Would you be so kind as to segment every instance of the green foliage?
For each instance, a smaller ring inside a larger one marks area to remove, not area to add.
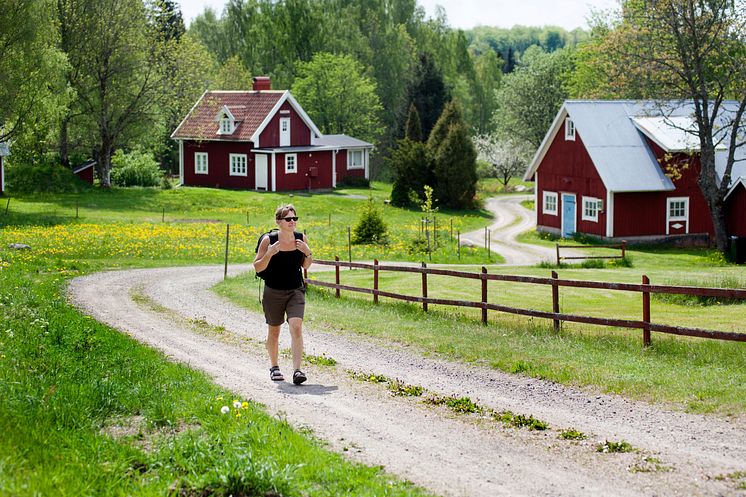
[[[305,355],[305,359],[308,363],[316,365],[327,366],[337,366],[337,361],[333,358],[322,354],[321,356],[312,355],[308,354],[309,355]]]
[[[423,137],[421,121],[416,106],[412,103],[410,106],[405,128],[405,139],[417,142],[423,142]]]
[[[347,372],[350,376],[352,378],[356,380],[361,381],[373,383],[386,383],[391,381],[388,377],[371,373],[355,372],[357,371],[348,370]]]
[[[434,160],[435,194],[442,205],[454,208],[473,208],[477,182],[476,163],[476,152],[460,113],[459,106],[454,102],[450,102],[433,129],[428,140],[428,150]]]
[[[637,451],[637,449],[627,442],[623,440],[619,442],[611,441],[606,440],[605,442],[596,446],[597,452],[608,453],[623,453]]]
[[[220,67],[210,84],[210,88],[214,90],[247,90],[252,88],[252,76],[238,56],[234,55],[224,62]]]
[[[527,428],[531,431],[543,431],[548,429],[548,424],[545,422],[537,419],[530,415],[516,414],[510,411],[503,411],[501,412],[493,412],[492,417],[507,426],[517,428]]]
[[[392,205],[400,207],[418,205],[424,198],[424,185],[429,184],[434,184],[434,179],[431,161],[427,153],[427,147],[424,143],[407,139],[397,141],[397,146],[392,152],[390,160],[391,168],[395,173],[395,178],[392,189],[391,198]]]
[[[394,396],[419,397],[423,395],[424,389],[422,386],[406,384],[397,379],[392,381],[389,381],[388,388]]]
[[[420,119],[423,139],[427,140],[432,130],[442,113],[446,105],[451,99],[451,95],[445,84],[442,72],[437,68],[432,56],[424,51],[420,56],[415,78],[409,90],[409,99],[417,110]]]
[[[741,299],[722,298],[693,295],[673,294],[663,294],[655,293],[651,295],[654,301],[683,306],[714,306],[741,304],[745,301]],[[664,282],[663,285],[732,289],[741,289],[746,288],[746,279],[741,278],[730,275],[724,275],[719,277],[715,277],[708,279],[691,279],[683,278],[671,279]]]
[[[141,186],[146,187],[161,186],[164,178],[163,172],[159,168],[158,164],[151,155],[141,150],[135,150],[129,153],[125,153],[121,150],[117,150],[112,158],[112,170],[111,174],[112,184],[119,186]]]
[[[432,396],[425,399],[424,402],[433,405],[442,405],[447,407],[457,413],[479,413],[483,411],[483,408],[475,403],[468,397],[459,397],[455,396]]]
[[[584,440],[588,437],[583,433],[577,430],[572,428],[561,431],[559,438],[566,440]]]
[[[25,164],[11,160],[5,170],[6,188],[8,192],[25,194],[36,193],[69,193],[85,191],[89,188],[88,184],[74,175],[70,169],[61,166],[56,158],[44,158]]]
[[[383,244],[387,243],[387,227],[383,219],[382,213],[374,203],[372,196],[364,206],[357,224],[353,229],[352,240],[352,244],[362,244],[366,243],[373,244]]]
[[[298,64],[298,75],[292,87],[293,94],[323,133],[332,134],[348,134],[375,143],[382,133],[381,116],[383,109],[376,93],[376,81],[366,76],[363,66],[351,56],[320,52],[315,54],[310,61]]]

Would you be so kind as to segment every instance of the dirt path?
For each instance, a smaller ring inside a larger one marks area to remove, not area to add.
[[[105,272],[75,279],[70,283],[70,298],[82,311],[164,352],[168,357],[209,373],[217,383],[266,405],[270,413],[280,413],[297,426],[308,426],[331,447],[365,463],[383,465],[386,470],[444,496],[581,496],[746,495],[734,482],[714,477],[746,469],[746,427],[743,420],[726,420],[671,411],[617,397],[565,387],[549,382],[505,374],[476,365],[466,366],[423,357],[411,348],[394,346],[344,333],[308,328],[305,333],[306,353],[333,357],[340,364],[335,368],[308,366],[309,383],[297,388],[288,382],[277,384],[269,380],[264,349],[265,326],[261,316],[238,307],[217,296],[208,289],[222,279],[223,266],[210,266]],[[391,396],[383,386],[357,382],[344,373],[346,369],[386,375],[443,395],[467,396],[484,406],[533,416],[550,424],[550,431],[540,432],[506,428],[496,422],[451,414],[444,408],[427,407],[416,399]],[[624,439],[641,450],[637,453],[605,454],[595,451],[598,441]],[[570,427],[592,436],[584,443],[559,440],[559,432]],[[198,333],[190,320],[199,320],[225,327],[224,333]],[[287,331],[283,331],[281,349],[289,346]],[[231,275],[249,269],[232,266]],[[289,358],[280,362],[288,373]]]
[[[534,265],[543,261],[556,262],[556,251],[551,248],[521,243],[517,239],[518,235],[536,227],[535,213],[522,206],[521,202],[532,199],[533,195],[505,195],[487,199],[485,206],[495,217],[494,223],[487,227],[490,233],[490,249],[506,258],[504,265],[514,265],[519,266]],[[481,229],[461,235],[462,245],[469,245],[479,247],[484,247],[485,241],[485,229]],[[563,255],[583,256],[580,251],[563,250]]]

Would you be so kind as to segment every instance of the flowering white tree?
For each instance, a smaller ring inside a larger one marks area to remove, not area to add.
[[[502,183],[504,189],[506,189],[511,178],[524,172],[527,166],[528,160],[527,147],[513,140],[500,138],[495,135],[479,135],[474,138],[474,144],[478,154],[478,160],[486,162],[491,165],[491,169],[490,176],[495,177]]]

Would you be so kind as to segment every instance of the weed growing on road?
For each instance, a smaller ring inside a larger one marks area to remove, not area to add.
[[[373,383],[384,383],[392,381],[387,377],[383,375],[379,375],[371,373],[358,372],[351,370],[347,370],[348,375],[352,378],[359,381],[363,381]]]
[[[305,358],[308,363],[315,365],[324,366],[328,366],[332,367],[337,365],[337,361],[332,357],[328,357],[323,354],[321,356],[313,355],[306,355]]]
[[[584,440],[588,437],[583,433],[577,430],[572,428],[561,431],[559,438],[566,440]]]
[[[596,448],[597,452],[608,453],[623,453],[637,451],[637,449],[627,442],[623,440],[618,442],[605,440],[605,442],[597,445]]]
[[[646,456],[639,460],[629,467],[629,471],[633,473],[641,473],[664,472],[672,471],[674,467],[663,464],[661,460],[653,456]]]
[[[504,425],[517,428],[522,428],[524,427],[531,431],[535,430],[540,431],[548,430],[548,424],[529,415],[528,416],[519,414],[515,414],[510,411],[503,411],[497,413],[493,411],[492,415],[496,420],[501,421]]]
[[[392,394],[396,396],[414,396],[418,397],[422,395],[424,391],[423,387],[415,385],[409,385],[404,383],[397,379],[389,382],[388,387]]]

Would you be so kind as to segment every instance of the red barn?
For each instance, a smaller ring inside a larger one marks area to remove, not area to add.
[[[4,161],[6,156],[10,155],[10,152],[8,144],[4,142],[0,142],[0,195],[4,194],[5,185],[4,180]]]
[[[672,102],[667,104],[631,101],[565,101],[524,176],[525,181],[535,180],[537,230],[567,237],[576,232],[612,240],[660,241],[681,239],[705,244],[714,233],[708,206],[696,182],[700,169],[698,138],[691,103]],[[742,161],[733,165],[731,187],[726,200],[727,224],[730,235],[744,236],[746,232],[746,162]],[[727,152],[725,139],[715,155],[718,179],[722,178]],[[746,151],[741,146],[735,159],[746,159]]]
[[[73,173],[79,178],[84,181],[92,185],[93,185],[94,181],[94,171],[97,161],[93,160],[82,164],[79,166],[73,169]]]
[[[272,191],[331,189],[339,184],[352,179],[369,179],[369,155],[374,145],[345,135],[323,135],[289,91],[272,91],[269,77],[255,77],[252,91],[206,91],[171,136],[179,145],[180,176],[182,185]]]

